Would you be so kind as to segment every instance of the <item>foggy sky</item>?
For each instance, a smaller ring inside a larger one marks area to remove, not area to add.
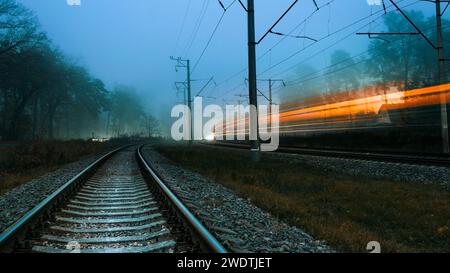
[[[51,40],[67,55],[75,59],[90,70],[92,74],[104,81],[110,89],[117,83],[133,86],[143,95],[146,107],[158,116],[162,113],[169,115],[169,108],[177,101],[173,81],[184,81],[184,69],[176,74],[173,62],[169,60],[169,56],[188,58],[195,64],[223,11],[217,0],[208,0],[206,11],[195,40],[191,39],[205,0],[82,0],[82,6],[68,6],[65,0],[19,0],[26,6],[34,11]],[[202,80],[214,76],[216,82],[221,84],[216,88],[208,88],[203,95],[217,97],[219,104],[223,99],[236,100],[235,94],[247,93],[245,85],[233,90],[231,89],[243,83],[248,72],[242,73],[227,82],[223,81],[246,67],[247,59],[247,35],[246,14],[237,1],[226,13],[209,47],[192,76],[194,80]],[[335,0],[328,6],[321,9],[293,34],[304,35],[319,39],[359,19],[381,10],[381,6],[369,6],[366,0]],[[377,19],[383,13],[379,13],[346,30],[315,44],[286,62],[259,76],[263,78],[273,77],[286,79],[296,71],[287,69],[311,55],[330,46],[373,20]],[[293,0],[256,0],[256,35],[258,39],[288,7]],[[260,74],[269,67],[311,43],[306,40],[287,38],[257,63]],[[352,35],[307,62],[319,69],[328,65],[329,54],[338,49],[344,49],[354,54],[364,51],[368,43],[367,37]],[[301,0],[274,30],[286,34],[315,10],[312,0]],[[281,40],[281,36],[270,35],[256,48],[258,56]],[[429,3],[417,3],[410,7],[429,12],[433,10]],[[193,85],[193,94],[197,93],[205,81],[196,81]],[[383,19],[378,19],[371,27],[372,31],[381,29]],[[396,0],[403,5],[416,2],[412,0]],[[320,7],[331,0],[317,0]],[[190,1],[190,5],[183,27],[182,22]],[[227,6],[233,0],[221,0]],[[368,31],[370,27],[364,27],[360,31]]]

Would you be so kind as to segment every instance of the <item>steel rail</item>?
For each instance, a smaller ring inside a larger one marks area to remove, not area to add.
[[[53,209],[57,205],[64,200],[65,196],[73,192],[86,178],[94,173],[96,169],[117,152],[130,146],[131,145],[125,145],[110,152],[100,157],[51,194],[37,205],[30,210],[13,224],[0,234],[0,253],[8,252],[12,252],[17,245],[20,244],[19,240],[27,235],[27,233],[32,231],[34,225],[38,223],[40,218]]]
[[[192,235],[194,240],[197,240],[202,250],[202,251],[216,253],[227,253],[226,249],[217,240],[205,227],[189,210],[182,202],[169,188],[156,173],[154,169],[150,165],[143,155],[142,153],[143,145],[138,148],[137,152],[137,156],[144,169],[145,169],[156,184],[159,190],[169,203],[172,206],[187,228],[188,228]]]
[[[383,152],[362,152],[343,150],[337,150],[313,148],[305,148],[290,146],[280,146],[276,152],[281,153],[285,153],[329,157],[368,160],[382,162],[386,162],[410,164],[420,165],[437,166],[450,167],[450,157],[440,156],[434,154],[426,154],[422,155],[412,154],[398,154]],[[207,145],[219,146],[238,149],[249,149],[249,145],[245,144],[236,144],[215,142],[217,143],[201,143]]]

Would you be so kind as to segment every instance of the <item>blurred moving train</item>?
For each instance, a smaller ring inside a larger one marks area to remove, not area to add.
[[[354,149],[414,150],[424,152],[439,152],[441,143],[441,104],[445,103],[449,109],[448,105],[450,101],[450,84],[445,84],[407,90],[401,90],[398,84],[393,83],[387,86],[370,86],[354,90],[342,92],[336,92],[326,95],[319,95],[307,98],[290,99],[280,104],[280,122],[279,127],[281,144],[308,147],[320,147]],[[224,125],[223,130],[226,134],[231,127],[237,128],[237,122],[228,120]],[[248,125],[248,116],[244,120]],[[244,133],[248,135],[248,126]],[[260,121],[266,117],[260,117]]]
[[[318,96],[300,100],[291,100],[280,105],[280,131],[282,135],[302,134],[335,131],[344,132],[354,130],[394,127],[423,126],[439,126],[441,118],[441,102],[449,103],[449,97],[450,83],[422,88],[401,91],[395,86],[388,88],[380,88],[376,86],[371,86],[347,92],[341,92],[325,96]]]

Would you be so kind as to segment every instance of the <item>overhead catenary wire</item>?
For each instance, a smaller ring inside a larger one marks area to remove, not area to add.
[[[289,37],[294,38],[300,38],[310,40],[316,42],[317,42],[317,40],[313,38],[308,36],[298,35],[292,35],[286,34],[279,32],[274,31],[270,31],[270,33],[276,35]]]
[[[312,12],[303,20],[299,23],[291,30],[276,43],[267,50],[257,58],[258,61],[265,57],[266,56],[275,48],[281,44],[288,36],[293,34],[298,28],[304,24],[309,20],[321,9],[326,6],[331,4],[332,3],[337,0],[331,0],[326,3],[320,6]],[[218,83],[217,86],[220,86],[243,73],[248,69],[246,67],[234,73],[228,77],[224,80]],[[242,6],[243,5],[241,1],[239,0]]]
[[[286,38],[297,30],[300,26],[304,24],[310,19],[321,9],[333,3],[336,0],[331,0],[326,3],[325,3],[317,8],[302,21],[298,24],[281,39],[274,45],[267,50],[261,55],[256,60],[260,60],[264,57],[276,47],[280,45]],[[243,68],[226,79],[218,84],[217,86],[220,86],[234,78],[238,76],[246,71],[246,68]],[[328,34],[330,37],[339,32],[335,32],[335,33]],[[307,48],[303,48],[302,51],[307,49]],[[238,85],[242,87],[243,84]],[[312,45],[310,44],[308,47],[308,48]],[[233,90],[237,88],[236,86]],[[405,0],[400,0],[403,1]],[[371,16],[373,15],[372,13]]]
[[[223,9],[223,10],[222,14],[214,28],[214,29],[209,38],[199,57],[195,63],[192,70],[192,74],[195,71],[201,60],[209,46],[221,23],[227,11],[236,1],[237,0],[232,1],[226,8],[220,0],[218,0],[219,3]]]
[[[375,48],[364,51],[349,58],[347,58],[339,62],[325,67],[317,71],[304,75],[299,78],[287,82],[289,86],[297,85],[313,80],[333,74],[360,64],[366,62],[371,60],[369,59],[362,59],[358,61],[338,69],[326,72],[327,73],[319,74],[320,73],[329,69],[344,63],[358,58],[363,56],[383,46],[384,45],[379,45],[381,46]],[[408,42],[408,47],[421,41],[422,40],[418,39]],[[395,41],[391,43],[396,43],[401,42],[401,38]],[[443,27],[444,30],[450,28],[450,25]],[[384,53],[379,53],[373,57],[381,56]],[[274,89],[274,92],[278,91],[282,88]],[[432,30],[433,26],[429,29],[424,31]],[[318,73],[319,75],[313,76]]]
[[[338,62],[331,65],[329,65],[319,70],[313,72],[309,74],[303,75],[295,80],[287,81],[289,84],[290,85],[294,84],[300,79],[302,79],[306,77],[306,76],[310,76],[321,72],[343,63],[347,62],[347,61],[361,57],[373,50],[378,49],[378,47],[375,48],[366,50],[365,51],[342,60]]]
[[[272,32],[273,30],[279,23],[289,12],[298,2],[298,0],[295,0],[288,8],[275,22],[266,32],[256,43],[256,44],[260,44],[268,34]]]
[[[200,95],[206,88],[211,82],[214,82],[214,77],[211,77],[207,82],[200,90],[195,96],[196,97],[200,96]]]
[[[322,41],[339,33],[359,23],[364,21],[373,16],[381,12],[379,11],[372,14],[363,17],[337,30],[319,39],[318,42]],[[257,75],[260,76],[273,68],[286,61],[294,57],[317,43],[312,43],[305,47],[286,58],[282,61],[270,67]],[[355,32],[353,32],[346,36],[325,49],[326,50],[334,46],[348,38],[354,35]],[[221,98],[227,95],[227,93],[231,92],[244,85],[244,83],[241,84],[226,92],[222,95],[218,97]],[[298,64],[290,67],[282,72],[275,75],[275,76],[279,76],[280,74],[284,73],[288,70],[292,70],[294,67],[300,65]],[[323,49],[312,56],[306,59],[310,59],[314,57],[323,52]],[[362,29],[368,25],[363,26],[356,31],[358,31]],[[238,75],[242,73],[242,69],[241,71],[234,75]],[[321,7],[328,5],[331,1]],[[300,24],[295,27],[297,28],[302,24]],[[406,0],[400,0],[401,3]],[[315,11],[310,15],[314,15]],[[381,15],[377,19],[382,17]],[[415,2],[416,4],[419,0]],[[233,78],[235,77],[237,76],[233,76]],[[221,82],[219,85],[223,83]]]
[[[184,30],[185,24],[187,17],[188,14],[192,3],[192,0],[189,0],[183,17],[181,27],[177,37],[174,49],[175,52],[178,48],[180,39],[182,34]]]
[[[356,25],[381,12],[384,10],[380,10],[376,12],[367,16],[365,16],[331,33],[326,35],[321,38],[319,38],[317,42],[320,42],[332,36],[352,27]],[[308,46],[297,51],[296,51],[287,57],[286,57],[273,65],[267,68],[258,75],[258,76],[262,75],[284,63],[291,59],[312,46],[313,45],[318,43],[314,43],[309,45]],[[296,66],[299,64],[294,64],[296,65],[291,66],[288,68],[277,74],[276,73],[277,76],[289,70],[291,70]],[[413,3],[408,4],[404,7],[407,7],[417,3],[421,1],[419,0],[418,0]],[[341,42],[347,38],[351,36],[351,35],[347,35],[344,39],[339,40],[339,42]],[[386,14],[382,14],[382,15],[377,18],[380,18],[382,17]],[[400,0],[398,3],[406,1],[404,0]],[[397,11],[395,10],[391,10],[390,12]],[[337,44],[338,43],[334,43],[333,46]],[[392,5],[388,7],[393,7],[393,5]],[[369,24],[365,25],[363,26],[365,27]],[[361,27],[358,31],[362,29]],[[356,33],[352,33],[352,35],[355,34]]]
[[[204,0],[200,13],[200,15],[197,20],[194,27],[193,32],[192,32],[188,42],[183,52],[183,55],[187,55],[191,48],[198,34],[200,28],[205,16],[207,10],[209,6],[210,1],[208,0]]]
[[[338,40],[330,45],[318,51],[299,62],[287,68],[280,72],[275,74],[274,76],[278,76],[284,74],[289,71],[302,64],[303,64],[319,55],[323,54],[326,51],[332,48],[355,34],[355,32],[352,32]],[[373,22],[372,20],[371,22],[364,25],[356,30],[356,32],[361,30],[368,26],[369,24]],[[265,72],[261,73],[262,74]]]
[[[258,57],[258,60],[262,59],[264,57],[276,47],[280,45],[283,41],[295,32],[298,28],[304,24],[309,20],[321,9],[329,5],[335,1],[336,0],[332,0],[320,6],[311,13],[303,20],[298,24],[281,39],[271,47]]]

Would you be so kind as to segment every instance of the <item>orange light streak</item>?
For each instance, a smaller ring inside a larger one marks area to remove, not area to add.
[[[390,109],[395,108],[395,109],[404,108],[416,107],[428,105],[439,104],[441,100],[441,94],[448,92],[450,89],[450,84],[443,84],[434,86],[390,93],[383,95],[370,96],[365,98],[353,99],[344,101],[299,109],[291,110],[280,113],[280,122],[290,122],[303,120],[326,119],[341,117],[345,116],[352,117],[361,114],[367,114],[377,115],[384,104]],[[446,96],[447,104],[449,100],[448,96]]]

